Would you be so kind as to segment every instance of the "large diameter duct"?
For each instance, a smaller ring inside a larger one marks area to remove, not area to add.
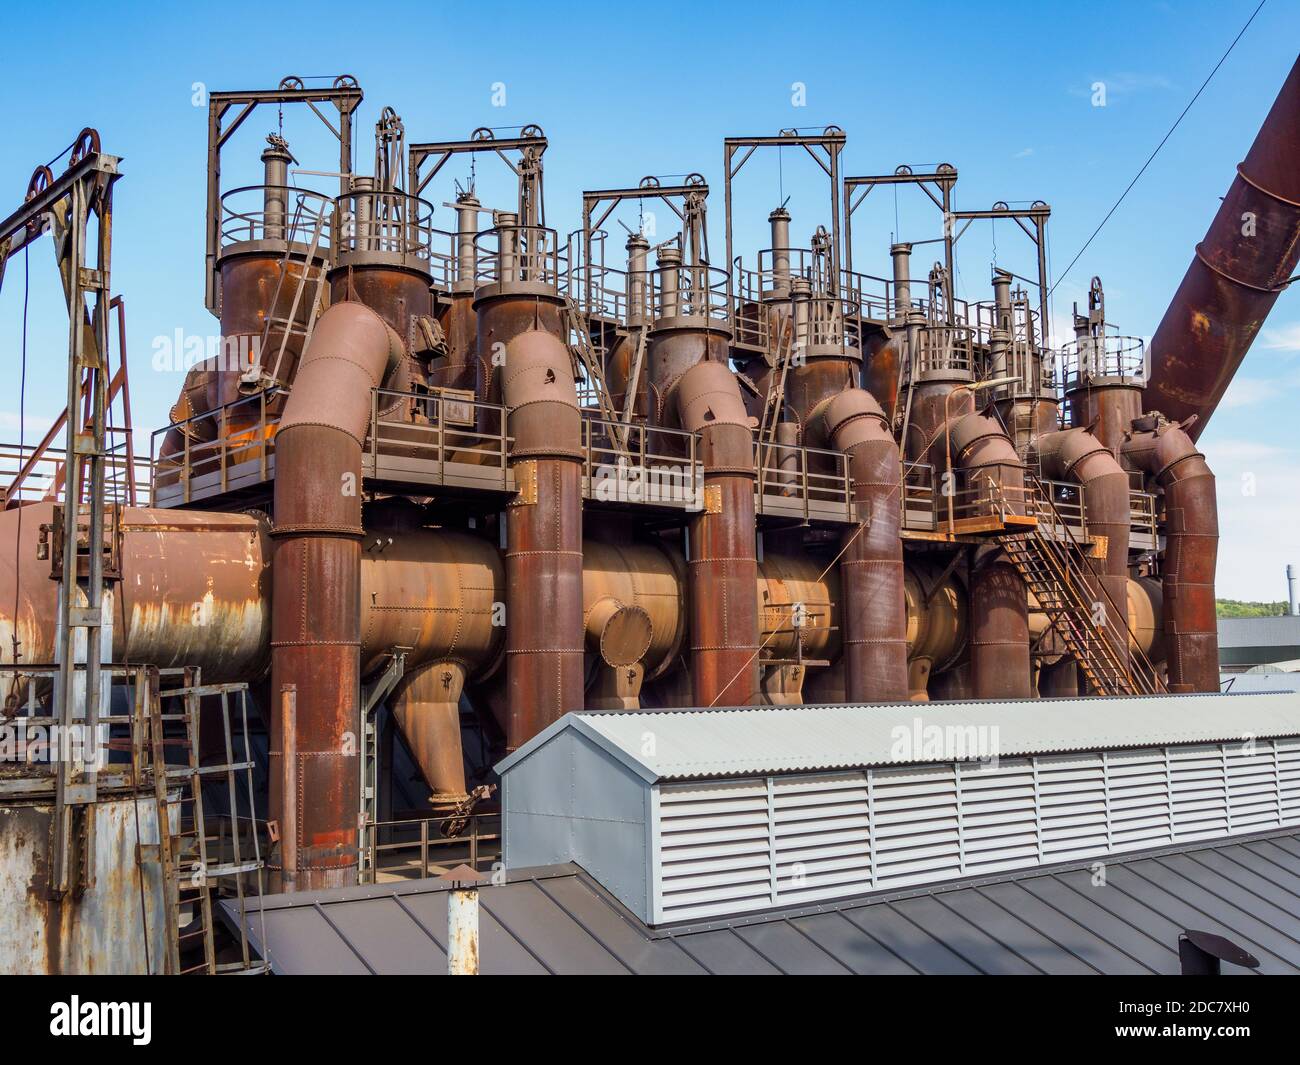
[[[1156,418],[1144,418],[1134,423],[1134,431],[1122,449],[1126,460],[1155,480],[1164,492],[1166,546],[1161,569],[1168,679],[1170,692],[1215,692],[1219,690],[1219,667],[1214,579],[1217,557],[1218,527],[1215,478],[1187,432],[1177,425]]]
[[[681,557],[650,543],[617,544],[587,539],[583,548],[583,613],[589,661],[586,705],[588,709],[639,709],[642,684],[660,677],[678,657],[685,637],[686,619],[682,592],[683,568]]]
[[[1300,64],[1297,60],[1254,141],[1151,342],[1150,370],[1146,393],[1146,409],[1160,411],[1170,419],[1185,422],[1193,441],[1203,430],[1272,307],[1300,263]]]
[[[680,427],[700,435],[700,456],[704,471],[704,509],[692,517],[689,528],[691,674],[694,700],[698,706],[747,705],[762,701],[758,677],[758,616],[754,591],[757,579],[754,457],[750,421],[735,377],[723,362],[707,360],[697,362],[683,373],[669,392]]]
[[[1028,590],[1017,570],[998,552],[979,560],[973,568],[969,586],[971,671],[975,698],[1028,698],[1032,693],[1028,621]],[[1012,510],[1022,506],[1019,494],[1024,488],[1024,468],[1014,446],[995,417],[974,411],[952,418],[947,429],[954,470],[965,473],[965,488],[1005,489]]]
[[[1128,596],[1128,556],[1131,522],[1128,475],[1105,444],[1086,428],[1073,428],[1038,438],[1037,447],[1044,474],[1050,479],[1074,481],[1083,487],[1088,533],[1106,537],[1106,549],[1099,583],[1103,592],[1100,615],[1105,621],[1105,633],[1119,662],[1126,665],[1129,651],[1125,621]]]
[[[265,520],[249,515],[129,507],[121,512],[120,538],[121,580],[112,584],[112,661],[172,667],[199,666],[205,680],[213,682],[255,681],[266,672],[271,621],[268,602],[270,553]],[[58,626],[57,582],[51,579],[51,561],[38,557],[38,548],[53,523],[55,503],[45,501],[20,508],[16,509],[0,512],[0,640],[0,662],[13,663],[15,635],[20,664],[51,663],[54,659]]]
[[[516,334],[505,346],[502,395],[508,410],[508,430],[513,439],[509,460],[517,490],[506,514],[507,687],[509,707],[506,746],[512,751],[568,711],[583,707],[582,516],[581,478],[582,474],[581,417],[569,353],[562,341],[550,331],[534,329]]]
[[[906,623],[909,685],[909,700],[927,702],[930,677],[955,665],[966,644],[968,605],[965,586],[951,573],[931,563],[919,561],[907,565],[905,572]]]
[[[842,654],[847,698],[852,701],[880,702],[906,700],[909,695],[901,517],[902,469],[895,440],[880,405],[864,389],[850,388],[821,403],[812,416],[813,437],[824,439],[846,454],[859,525],[846,534],[840,562],[844,633]]]
[[[279,870],[284,890],[326,888],[354,882],[357,857],[358,774],[355,767],[359,713],[361,470],[362,447],[370,415],[370,392],[405,354],[401,340],[378,314],[358,303],[340,303],[322,314],[304,355],[276,436],[277,472],[274,488],[274,535],[272,643],[272,713],[270,804],[273,818],[279,820],[295,865]],[[292,691],[295,702],[293,735],[286,738],[282,694]],[[293,824],[286,821],[286,767],[289,784],[312,801],[290,803]],[[284,766],[285,746],[295,754],[296,766]]]
[[[380,669],[389,653],[400,651],[405,654],[405,672],[389,701],[398,724],[438,808],[456,807],[466,799],[458,703],[467,680],[480,680],[499,665],[504,639],[503,619],[498,612],[504,580],[501,561],[495,545],[481,538],[446,529],[428,529],[404,523],[376,527],[368,522],[361,571],[361,659],[363,676]]]

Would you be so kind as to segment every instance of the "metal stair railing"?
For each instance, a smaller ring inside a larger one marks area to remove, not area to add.
[[[1092,618],[1097,591],[1102,595],[1107,619],[1116,618],[1126,644],[1130,635],[1125,614],[1100,582],[1098,572],[1036,478],[1029,477],[1037,503],[1051,513],[1053,527],[1064,532],[1064,543],[1042,534],[1039,526],[998,537],[1002,546],[1078,664],[1093,690],[1102,695],[1134,695],[1161,692],[1166,688],[1152,664],[1140,649],[1132,648],[1127,665],[1117,652],[1106,632]],[[1083,562],[1082,566],[1073,560],[1076,553]]]

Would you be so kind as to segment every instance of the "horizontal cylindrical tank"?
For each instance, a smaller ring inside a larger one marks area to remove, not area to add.
[[[270,634],[269,544],[266,519],[251,515],[128,507],[121,512],[121,580],[113,583],[113,661],[168,666],[199,666],[206,682],[253,680],[264,674],[268,662]],[[38,544],[54,520],[54,504],[44,502],[0,513],[0,543],[18,546],[0,553],[0,661],[13,662],[15,628],[20,662],[48,663],[54,660],[57,620],[57,582],[51,579],[51,561],[38,557]]]

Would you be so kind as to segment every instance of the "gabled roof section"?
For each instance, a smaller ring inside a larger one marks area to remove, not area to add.
[[[577,712],[567,714],[497,765],[503,774],[562,731],[571,728],[612,755],[647,782],[959,761],[992,755],[997,757],[1239,740],[1300,735],[1300,694],[1291,691],[1129,697],[975,701],[929,704],[818,705],[617,712]]]

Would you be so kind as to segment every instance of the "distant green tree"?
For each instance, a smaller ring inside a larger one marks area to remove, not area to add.
[[[1231,618],[1281,616],[1286,613],[1287,604],[1285,601],[1273,602],[1242,601],[1229,599],[1216,599],[1217,616],[1221,618]]]

